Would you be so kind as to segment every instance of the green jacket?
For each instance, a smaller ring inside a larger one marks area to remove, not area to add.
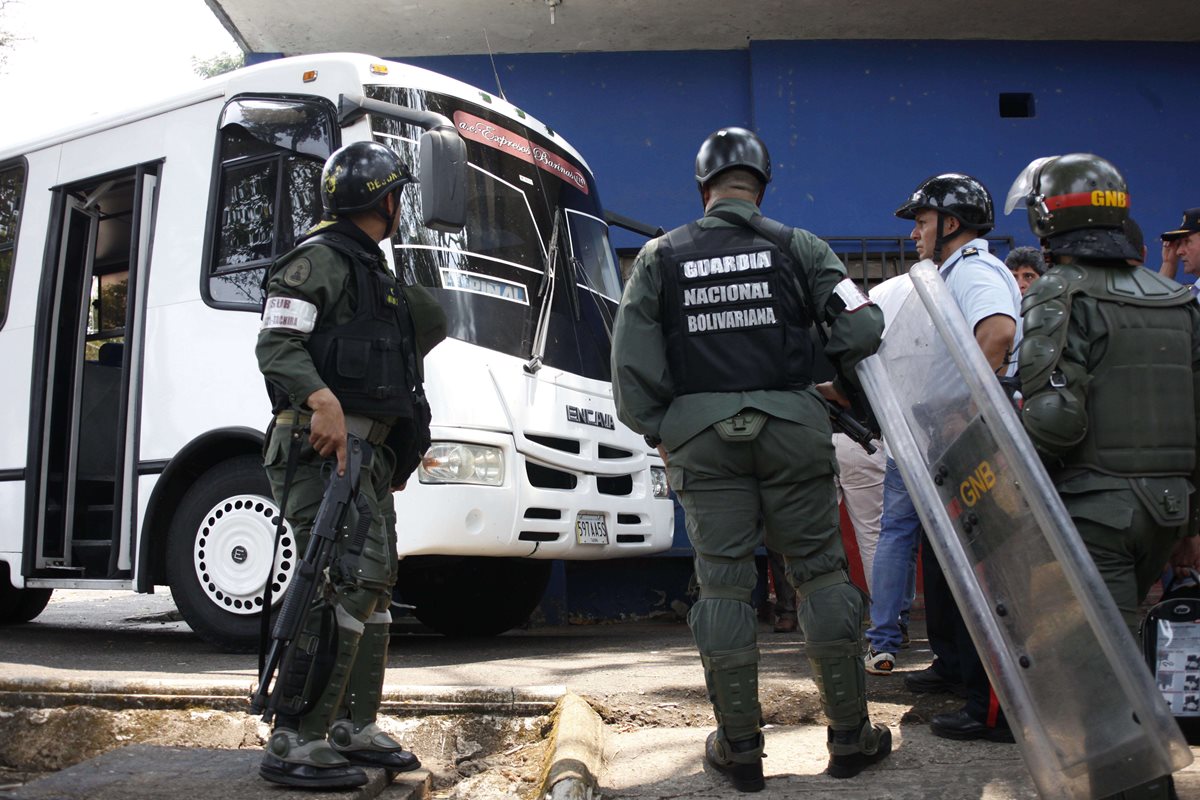
[[[615,323],[612,354],[613,389],[619,418],[634,431],[660,439],[667,450],[675,448],[718,421],[749,408],[804,425],[828,426],[828,415],[819,394],[812,388],[801,390],[761,390],[741,392],[675,395],[669,370],[661,314],[661,260],[658,254],[658,240],[652,240],[640,251],[625,289]],[[847,277],[845,267],[824,241],[807,231],[794,229],[790,257],[803,268],[805,285],[816,309],[825,316],[831,330],[825,354],[857,391],[856,365],[879,347],[883,324],[882,311],[871,305],[852,314],[830,314],[826,308],[835,286]],[[748,219],[759,210],[749,201],[726,199],[714,203],[698,224],[705,228],[735,226],[710,214],[720,210]]]
[[[302,245],[281,257],[272,267],[266,289],[267,297],[285,297],[298,299],[316,306],[316,329],[342,325],[353,318],[356,306],[356,287],[351,264],[347,257],[327,246],[319,244]],[[306,345],[310,334],[282,328],[264,328],[259,333],[256,348],[256,355],[260,369],[266,379],[287,393],[292,408],[307,411],[306,400],[312,393],[327,386],[318,374]],[[391,273],[381,251],[378,257],[379,270]],[[321,223],[314,231],[326,228],[336,223]],[[346,223],[337,224],[340,232],[347,234]],[[358,233],[360,237],[366,242],[365,234]]]

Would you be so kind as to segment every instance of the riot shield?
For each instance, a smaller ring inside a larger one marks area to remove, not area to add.
[[[1112,794],[1187,766],[1193,758],[1020,422],[933,263],[925,260],[910,270],[915,290],[890,325],[879,352],[858,366],[859,375],[993,685],[1005,711],[1039,794],[1045,798],[1091,798]]]

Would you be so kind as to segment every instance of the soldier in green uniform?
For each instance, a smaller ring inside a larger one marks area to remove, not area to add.
[[[757,674],[756,614],[750,600],[757,578],[753,554],[760,542],[784,555],[789,582],[797,589],[799,622],[828,721],[829,775],[848,778],[890,753],[891,731],[868,720],[862,650],[863,595],[850,583],[840,535],[834,476],[836,465],[829,418],[822,396],[846,404],[846,395],[859,389],[853,367],[879,347],[883,315],[847,277],[844,266],[820,238],[762,217],[757,210],[772,172],[766,147],[752,131],[727,127],[706,138],[695,161],[705,217],[649,242],[638,255],[616,319],[612,354],[614,391],[620,418],[664,453],[670,481],[685,510],[701,597],[689,613],[718,727],[706,740],[706,760],[744,792],[764,788]],[[840,373],[835,382],[813,386],[814,318],[831,326],[825,353]]]
[[[1196,483],[1198,437],[1200,426],[1200,310],[1185,287],[1138,266],[1143,254],[1130,243],[1124,230],[1131,200],[1124,178],[1110,162],[1089,153],[1037,159],[1018,178],[1009,194],[1006,211],[1022,206],[1052,265],[1029,289],[1022,302],[1024,337],[1019,350],[1019,374],[1024,402],[1020,416],[1110,593],[1136,639],[1139,605],[1171,557],[1195,562],[1197,503],[1188,499]],[[1166,779],[1114,797],[1163,798],[1174,795]]]
[[[422,303],[419,291],[396,282],[378,245],[398,230],[401,190],[416,179],[392,151],[374,142],[355,142],[333,153],[324,166],[321,191],[325,218],[270,269],[256,353],[276,414],[265,448],[265,466],[277,503],[286,498],[284,513],[303,551],[324,492],[328,459],[335,458],[339,475],[345,472],[348,431],[373,444],[373,457],[361,467],[360,492],[367,499],[372,517],[364,551],[353,560],[339,558],[330,569],[292,655],[298,667],[282,672],[276,686],[291,710],[278,712],[259,771],[264,779],[280,784],[317,788],[353,787],[367,783],[363,765],[402,771],[417,769],[420,761],[376,725],[388,649],[391,595],[397,574],[396,519],[390,492],[401,489],[428,445],[428,408],[421,384],[423,355],[439,337],[418,336],[413,311],[420,307],[417,326],[422,334],[445,324],[434,302]],[[353,519],[336,546],[343,555]]]

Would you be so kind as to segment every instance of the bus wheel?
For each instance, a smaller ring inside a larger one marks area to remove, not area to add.
[[[12,625],[25,623],[34,619],[45,609],[52,595],[52,589],[26,588],[19,589],[11,585],[8,564],[0,561],[0,625]]]
[[[412,613],[423,624],[448,637],[481,637],[494,636],[524,624],[540,602],[550,578],[552,561],[513,558],[465,557],[459,558],[419,557],[401,559],[396,592],[402,602],[414,606]]]
[[[227,651],[252,653],[259,647],[262,597],[271,561],[271,548],[276,532],[273,520],[278,513],[260,459],[248,455],[226,460],[204,473],[188,490],[169,525],[166,572],[173,597],[185,621],[201,638]],[[297,545],[287,525],[276,552],[272,604],[277,608],[291,578],[291,567],[298,558]]]

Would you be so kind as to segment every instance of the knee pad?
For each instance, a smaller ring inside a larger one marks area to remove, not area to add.
[[[356,628],[361,633],[363,625],[376,618],[378,608],[381,604],[381,593],[377,588],[360,584],[342,584],[333,600],[339,614],[338,623],[341,627]],[[390,612],[387,619],[390,621]]]
[[[697,554],[694,560],[695,577],[700,588],[700,599],[730,599],[748,603],[758,580],[758,571],[752,556],[736,560],[721,560],[710,558]]]
[[[828,583],[814,590],[810,590],[797,605],[799,621],[807,642],[821,642],[845,639],[859,639],[866,616],[867,605],[862,592],[847,580]],[[829,573],[842,576],[846,573]]]

